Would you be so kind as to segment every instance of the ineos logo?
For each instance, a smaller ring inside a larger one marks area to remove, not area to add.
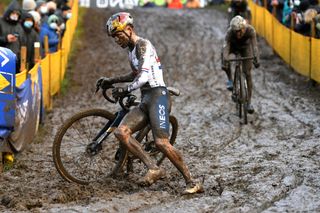
[[[160,124],[160,128],[165,129],[166,129],[166,124],[165,126],[166,121],[166,117],[165,114],[166,114],[165,110],[165,106],[163,105],[159,105],[159,116]]]

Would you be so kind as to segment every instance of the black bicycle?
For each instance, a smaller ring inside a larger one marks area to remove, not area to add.
[[[248,89],[246,77],[246,73],[242,68],[242,62],[248,60],[254,60],[254,57],[242,57],[238,54],[237,53],[235,59],[231,59],[227,61],[231,62],[235,62],[235,69],[233,82],[232,99],[236,104],[236,108],[237,108],[240,120],[243,116],[243,123],[247,125],[248,119],[247,120],[248,108],[247,110],[248,102]]]
[[[58,130],[55,136],[53,144],[53,160],[56,168],[61,176],[67,181],[85,185],[95,181],[102,180],[107,177],[114,176],[125,169],[125,164],[127,171],[134,171],[136,173],[145,171],[143,164],[126,150],[112,133],[120,123],[123,118],[129,111],[131,107],[140,104],[136,100],[137,97],[131,93],[118,100],[114,100],[108,96],[107,90],[113,88],[112,84],[109,88],[102,91],[104,97],[111,103],[120,103],[121,109],[115,113],[102,109],[91,109],[80,112],[74,115],[65,121]],[[151,127],[148,125],[141,130],[137,132],[134,136],[141,144],[145,151],[149,153],[156,161],[158,166],[162,163],[166,156],[159,151],[155,145],[152,134]],[[178,121],[174,116],[170,115],[170,143],[174,145],[178,130]],[[171,96],[179,96],[179,90],[169,87],[168,90]]]

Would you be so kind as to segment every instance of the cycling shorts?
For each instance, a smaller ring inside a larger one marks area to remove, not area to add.
[[[155,88],[151,88],[144,90],[142,90],[142,99],[139,108],[148,116],[151,127],[152,128],[153,136],[159,138],[168,138],[169,136],[169,118],[170,106],[169,95],[168,91],[166,87],[153,87]]]

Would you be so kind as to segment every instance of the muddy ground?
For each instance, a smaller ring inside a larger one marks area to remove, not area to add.
[[[227,19],[223,13],[208,9],[194,10],[140,9],[132,11],[136,25],[136,30],[140,36],[149,38],[156,48],[164,67],[166,84],[181,89],[181,96],[174,99],[173,114],[178,118],[180,126],[176,147],[182,151],[186,162],[195,177],[204,179],[205,193],[185,197],[179,196],[184,187],[184,181],[175,168],[166,160],[163,165],[167,170],[167,177],[150,187],[140,188],[133,179],[110,180],[85,186],[68,183],[61,178],[54,167],[51,150],[54,134],[63,120],[82,109],[98,107],[115,111],[117,107],[107,102],[99,95],[93,96],[95,80],[101,76],[111,76],[126,73],[130,70],[125,51],[118,47],[102,30],[105,21],[115,10],[89,9],[84,19],[84,35],[81,47],[76,56],[73,68],[68,74],[70,80],[67,94],[54,99],[54,111],[47,114],[45,124],[41,129],[36,141],[26,150],[17,156],[17,161],[13,169],[1,175],[0,202],[0,211],[67,212],[249,212],[287,212],[297,211],[320,212],[320,146],[319,142],[320,134],[319,118],[320,106],[319,87],[311,87],[308,81],[291,70],[276,56],[263,39],[259,38],[261,53],[261,68],[253,70],[254,86],[253,103],[257,112],[249,117],[249,125],[240,125],[234,104],[230,98],[230,93],[225,88],[226,77],[220,68],[219,56]]]

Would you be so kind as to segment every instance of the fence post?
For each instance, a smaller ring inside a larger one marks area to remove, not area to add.
[[[24,71],[26,68],[26,64],[27,50],[26,46],[21,46],[20,59],[20,72]]]
[[[40,42],[34,42],[34,59],[33,59],[35,63],[37,63],[41,60],[40,49]]]
[[[311,24],[310,22],[311,27],[311,31],[310,44],[310,59],[309,74],[310,81],[312,86],[315,86],[316,85],[316,81],[311,78],[312,70],[312,45],[313,41],[312,43],[312,38],[315,38],[316,36],[315,20],[313,17]]]
[[[277,8],[277,5],[273,5],[272,14],[274,17],[277,17],[277,10],[276,12]]]
[[[61,30],[59,33],[59,38],[58,51],[60,51],[60,60],[59,64],[60,62],[59,78],[59,84],[58,95],[62,94],[61,93],[62,79],[62,41]]]
[[[44,39],[44,44],[45,56],[48,56],[49,57],[49,61],[48,78],[49,79],[48,86],[49,90],[48,91],[49,95],[48,93],[49,101],[49,110],[53,109],[52,108],[51,90],[51,58],[49,54],[49,47],[48,40],[48,36],[45,36]]]

